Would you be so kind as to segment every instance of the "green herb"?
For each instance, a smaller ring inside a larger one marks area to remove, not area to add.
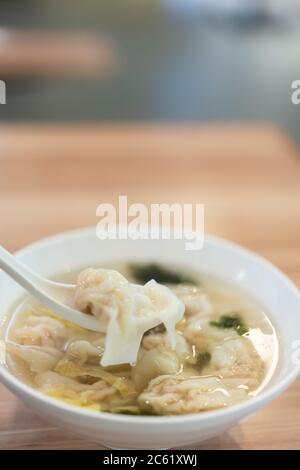
[[[160,416],[159,414],[151,410],[146,410],[148,411],[143,410],[145,411],[142,411],[141,410],[140,415],[145,416]]]
[[[241,336],[248,332],[248,329],[244,323],[243,319],[239,316],[239,315],[236,314],[232,315],[225,315],[221,316],[219,320],[215,321],[210,321],[210,326],[216,327],[222,329],[233,329]]]
[[[111,410],[111,412],[121,414],[129,415],[133,415],[138,416],[136,415],[145,416],[156,416],[158,415],[150,410],[144,410],[142,411],[139,407],[135,406],[121,406]]]
[[[202,352],[197,355],[197,360],[196,364],[199,369],[203,369],[209,362],[211,358],[211,354],[208,352]]]
[[[153,279],[159,283],[164,284],[176,284],[185,283],[194,285],[198,283],[192,278],[184,274],[172,271],[156,263],[150,263],[148,264],[130,264],[129,267],[131,274],[135,280],[143,284]]]
[[[121,407],[121,406],[112,410],[113,413],[123,414],[130,415],[140,415],[140,410],[138,407],[134,406],[125,406]]]

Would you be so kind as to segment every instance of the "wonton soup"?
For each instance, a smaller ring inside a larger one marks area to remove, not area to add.
[[[181,415],[221,409],[244,401],[260,391],[271,378],[276,367],[278,352],[278,343],[275,330],[263,308],[236,287],[209,276],[191,274],[181,270],[175,270],[152,263],[136,265],[128,263],[113,269],[90,269],[82,271],[78,277],[74,298],[70,300],[74,306],[89,315],[96,315],[103,332],[91,332],[66,321],[28,297],[20,304],[10,317],[5,329],[5,362],[10,371],[20,379],[46,395],[83,408],[98,411],[138,415]]]

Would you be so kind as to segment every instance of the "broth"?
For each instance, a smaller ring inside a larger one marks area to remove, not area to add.
[[[106,335],[85,330],[61,319],[30,297],[26,297],[13,312],[5,329],[5,362],[10,371],[20,379],[45,394],[71,404],[97,411],[143,415],[176,415],[209,411],[227,407],[248,399],[260,391],[270,380],[275,370],[278,358],[278,341],[274,327],[263,308],[241,290],[218,279],[181,270],[174,271],[157,265],[133,266],[125,263],[113,267],[135,282],[145,282],[153,276],[164,282],[185,306],[184,315],[176,325],[176,348],[172,349],[166,329],[162,323],[146,332],[143,336],[135,364],[118,364],[104,367],[100,362],[104,352]],[[72,273],[59,279],[65,282],[73,281],[78,273]]]

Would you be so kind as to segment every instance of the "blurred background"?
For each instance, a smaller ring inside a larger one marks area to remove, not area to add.
[[[291,104],[291,82],[300,77],[300,0],[51,0],[0,0],[0,76],[7,81],[8,105],[0,107],[1,119],[32,121],[82,120],[111,121],[241,121],[268,121],[282,125],[299,144],[300,110]]]
[[[292,243],[298,238],[300,182],[299,175],[300,107],[291,102],[292,82],[300,78],[300,0],[0,0],[0,79],[6,82],[6,104],[0,106],[0,207],[2,238],[13,250],[32,240],[58,231],[96,223],[95,208],[104,200],[116,203],[119,193],[146,204],[153,202],[200,202],[206,204],[206,230],[264,251],[271,235],[273,243]]]

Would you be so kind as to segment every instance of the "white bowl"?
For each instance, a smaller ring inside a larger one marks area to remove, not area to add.
[[[225,409],[204,413],[174,417],[151,417],[116,415],[83,410],[48,397],[25,385],[12,375],[4,365],[0,365],[0,379],[7,387],[42,417],[55,424],[80,435],[111,448],[134,449],[160,449],[186,445],[202,441],[224,432],[239,421],[260,409],[284,391],[296,378],[300,371],[300,365],[295,365],[292,358],[294,351],[292,343],[300,338],[300,297],[298,289],[278,270],[262,258],[236,245],[214,237],[206,237],[202,251],[185,251],[183,241],[179,240],[167,240],[163,241],[151,240],[109,240],[101,241],[96,237],[95,230],[89,228],[66,233],[37,242],[18,252],[18,257],[33,269],[47,277],[52,277],[64,271],[79,269],[86,266],[100,265],[111,261],[130,260],[156,260],[180,265],[217,276],[242,287],[263,304],[268,311],[280,337],[279,363],[273,378],[262,392],[245,402]],[[24,291],[3,273],[0,273],[0,320],[7,313]]]

